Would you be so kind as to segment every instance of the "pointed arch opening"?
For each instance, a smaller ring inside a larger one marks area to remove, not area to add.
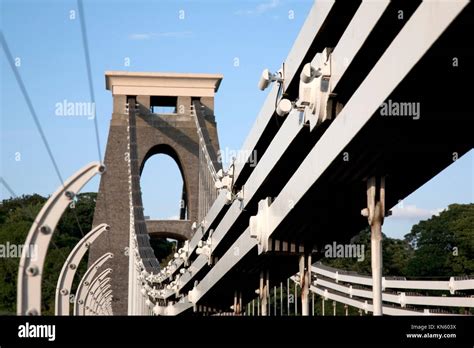
[[[140,181],[144,211],[147,220],[187,220],[189,215],[186,181],[183,172],[180,160],[176,152],[168,145],[161,144],[156,146],[149,150],[141,165],[140,172]]]

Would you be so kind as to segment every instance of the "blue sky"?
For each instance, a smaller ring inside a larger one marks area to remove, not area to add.
[[[257,90],[257,83],[262,70],[267,67],[275,71],[285,59],[312,5],[312,1],[301,0],[221,1],[105,1],[84,0],[84,5],[100,139],[103,155],[105,148],[112,105],[110,92],[105,90],[104,71],[111,70],[221,73],[225,77],[216,96],[215,109],[221,148],[235,151],[241,147],[259,111],[267,93]],[[93,121],[83,116],[67,117],[54,114],[57,102],[82,102],[90,100],[85,60],[76,1],[47,1],[1,0],[1,26],[13,57],[21,59],[19,70],[62,175],[65,179],[86,163],[98,160]],[[1,175],[18,195],[36,192],[45,195],[54,191],[60,183],[3,51],[1,57]],[[474,156],[472,151],[403,201],[386,223],[383,231],[391,236],[399,237],[410,231],[411,225],[450,204],[474,202],[473,184]],[[181,184],[176,178],[179,174],[177,167],[171,159],[162,155],[154,157],[146,164],[142,179],[145,214],[157,218],[168,218],[178,215]],[[97,191],[99,181],[96,177],[83,191]],[[0,191],[2,198],[10,196],[3,186]]]

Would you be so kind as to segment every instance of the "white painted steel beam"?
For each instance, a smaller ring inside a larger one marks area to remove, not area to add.
[[[103,255],[94,262],[85,273],[78,286],[76,293],[74,305],[74,315],[79,315],[83,313],[83,309],[85,302],[86,289],[89,287],[93,279],[98,271],[109,259],[113,258],[113,254],[109,252]]]
[[[98,162],[92,162],[84,167],[69,178],[47,201],[37,216],[30,229],[25,244],[29,248],[23,248],[23,252],[20,260],[18,273],[17,296],[17,311],[18,315],[41,315],[41,306],[42,276],[44,264],[49,245],[58,222],[67,207],[71,204],[71,200],[77,195],[85,184],[96,175],[105,171],[105,167]],[[34,261],[28,251],[32,247],[37,250]]]
[[[71,289],[75,274],[80,262],[92,243],[104,232],[111,230],[108,224],[103,223],[95,227],[78,242],[69,255],[63,266],[58,279],[55,296],[55,315],[69,315],[70,309],[70,299]]]
[[[453,5],[443,2],[424,2],[415,12],[391,44],[366,78],[340,113],[313,148],[270,207],[270,215],[274,218],[269,221],[269,237],[289,213],[288,202],[296,204],[319,178],[332,162],[357,134],[378,108],[402,80],[465,6],[467,2],[461,1]],[[212,242],[213,248],[217,246],[239,214],[240,202],[234,202],[214,232]],[[406,53],[395,61],[392,58],[402,51]]]
[[[350,142],[370,119],[381,104],[405,77],[447,27],[462,10],[468,2],[460,1],[455,4],[434,1],[421,4],[350,99],[338,116],[311,151],[270,207],[272,218],[268,227],[270,237],[289,213],[288,202],[295,204],[304,196],[339,154]],[[241,259],[257,244],[254,240],[249,240],[249,229],[247,229],[211,269],[198,285],[189,294],[188,299],[195,304]],[[241,202],[234,202],[216,228],[212,236],[212,249],[219,244],[240,213]],[[256,144],[267,123],[259,117],[251,133],[247,139],[246,144]],[[200,254],[191,266],[198,265],[188,278],[183,277],[180,288],[190,282],[194,276],[207,262],[206,257]],[[364,27],[359,18],[354,18],[351,30],[358,26],[366,29],[356,32],[357,42],[361,45],[370,32],[370,26]],[[334,51],[343,56],[347,54],[353,58],[357,51],[352,46],[342,46],[338,45]],[[363,6],[357,12],[371,14],[370,21],[376,24],[377,16]],[[271,110],[263,119],[267,121],[273,116],[274,106],[267,100],[266,104]],[[254,174],[259,180],[271,170],[271,166],[264,173]],[[235,248],[239,248],[239,255],[229,255]],[[215,204],[210,210],[220,211],[219,205]],[[383,13],[384,8],[378,6],[379,16]],[[336,67],[339,76],[344,68]],[[264,163],[259,164],[252,174],[256,172]],[[251,187],[251,183],[245,183],[244,188]],[[244,149],[253,149],[254,146],[244,146]],[[396,54],[403,51],[403,57]],[[398,57],[395,62],[392,57]],[[285,123],[280,130],[285,129]],[[255,190],[259,187],[256,183]],[[386,7],[386,2],[382,3]]]
[[[331,68],[330,91],[333,91],[337,86],[340,80],[369,35],[386,9],[390,2],[387,0],[366,0],[362,2],[331,55]]]
[[[353,95],[334,121],[322,136],[271,205],[269,214],[274,218],[269,221],[269,238],[289,212],[288,203],[292,202],[295,206],[319,178],[339,154],[357,134],[373,115],[382,103],[390,94],[466,5],[468,1],[451,2],[423,2],[415,12]],[[392,57],[397,57],[396,62]],[[399,55],[399,51],[405,54]]]
[[[84,313],[79,313],[84,315],[88,314],[88,310],[87,308],[91,309],[91,306],[94,300],[93,295],[96,290],[100,284],[102,282],[107,279],[107,278],[112,272],[112,268],[108,268],[103,271],[95,278],[92,281],[90,286],[86,291],[85,301],[83,309],[84,309]]]
[[[315,2],[291,50],[285,63],[285,72],[286,86],[288,86],[289,82],[295,78],[295,74],[300,65],[303,63],[302,60],[310,48],[315,36],[319,31],[328,15],[334,4],[334,0],[325,0]],[[254,149],[265,128],[275,113],[275,101],[277,94],[278,88],[275,84],[271,90],[253,126],[251,131],[242,148],[243,153],[247,150],[251,153]],[[206,225],[205,231],[225,205],[225,199],[219,197],[224,196],[222,192],[212,206],[210,211],[205,218]],[[237,179],[245,163],[236,162],[236,167],[233,178]],[[198,240],[194,243],[189,243],[193,251]]]
[[[294,109],[288,116],[278,132],[263,155],[260,159],[257,167],[250,175],[244,185],[244,191],[241,209],[245,209],[247,205],[273,168],[304,125],[303,113]],[[338,53],[337,59],[333,59],[333,62],[338,62],[337,69],[339,78],[343,75],[348,65],[365,41],[371,30],[388,5],[388,1],[372,2],[374,1],[366,1],[358,10],[354,18],[347,28],[336,49]],[[214,233],[212,244],[214,250],[223,238],[221,235],[227,231],[229,224],[225,226],[226,229],[221,228],[221,223]],[[233,212],[231,209],[223,219],[235,221],[241,211]],[[273,108],[271,115],[273,115],[275,97],[273,97],[267,108],[264,104],[262,111],[265,115],[270,114],[266,109]],[[308,31],[313,33],[318,26],[314,26],[306,24],[302,31]],[[307,45],[309,35],[306,35],[305,43],[295,44],[297,48],[304,46],[306,52],[309,48]],[[180,286],[181,287],[193,278],[189,274],[186,278],[182,279]],[[308,23],[315,23],[323,19],[319,18],[318,20],[313,12],[313,16]],[[330,8],[329,3],[325,3],[324,11],[320,12],[319,15],[325,11],[329,12]],[[290,53],[292,62],[296,61],[294,57],[299,55]],[[216,204],[211,209],[215,209],[220,205]],[[337,80],[333,87],[337,85]],[[364,25],[360,25],[363,21]],[[212,217],[208,220],[212,221]]]
[[[202,222],[203,224],[198,227],[195,232],[189,243],[189,254],[192,255],[195,251],[199,242],[203,237],[208,230],[210,225],[216,218],[226,203],[227,199],[226,196],[228,192],[226,189],[222,189],[219,194],[211,208]],[[176,266],[171,274],[166,276],[160,277],[158,282],[164,282],[172,277],[184,264],[183,260],[174,261]]]
[[[311,9],[309,14],[285,62],[285,89],[294,78],[300,78],[295,74],[302,63],[304,58],[311,46],[315,37],[322,27],[334,4],[334,1],[323,0],[321,1],[316,1]],[[268,123],[275,114],[275,102],[278,89],[278,85],[273,85],[271,90],[265,101],[263,106],[253,126],[242,147],[243,153],[250,153],[255,149],[256,145]],[[237,179],[246,163],[241,162],[236,163],[235,178]]]

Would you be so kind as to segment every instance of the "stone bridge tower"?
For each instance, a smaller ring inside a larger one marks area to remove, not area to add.
[[[150,237],[171,238],[182,240],[192,237],[191,224],[204,214],[199,204],[200,176],[199,146],[200,140],[195,120],[197,108],[203,117],[206,130],[202,132],[204,140],[213,151],[212,159],[218,169],[220,165],[215,158],[219,148],[216,124],[214,116],[214,96],[222,79],[222,75],[208,74],[151,73],[111,71],[106,73],[106,88],[112,92],[113,100],[113,110],[105,156],[106,172],[102,175],[96,204],[93,226],[106,222],[111,228],[110,233],[97,240],[91,247],[89,257],[89,266],[99,257],[108,251],[114,253],[114,257],[106,266],[112,268],[113,312],[117,315],[127,314],[128,274],[129,260],[128,256],[130,212],[129,203],[129,177],[126,157],[128,154],[127,123],[129,103],[136,103],[140,113],[136,117],[136,143],[140,175],[148,158],[156,154],[167,154],[175,160],[181,172],[183,183],[182,203],[179,220],[147,220],[146,224]]]

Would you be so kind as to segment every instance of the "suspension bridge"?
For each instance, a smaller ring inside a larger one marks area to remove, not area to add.
[[[104,162],[90,163],[71,176],[48,200],[34,221],[25,243],[39,248],[36,260],[24,252],[19,265],[17,310],[19,315],[41,315],[41,284],[46,254],[59,218],[80,190],[95,174],[101,177],[92,230],[76,245],[64,264],[57,284],[55,308],[56,315],[185,315],[191,313],[245,315],[290,315],[289,282],[301,289],[292,302],[292,314],[314,315],[314,295],[326,300],[376,315],[409,315],[447,314],[441,308],[474,308],[474,298],[463,292],[474,289],[474,279],[467,277],[432,281],[382,277],[382,225],[391,207],[442,171],[473,147],[471,116],[463,101],[470,100],[470,90],[460,87],[469,77],[457,72],[455,63],[468,64],[460,58],[469,57],[468,45],[452,48],[455,36],[469,36],[474,5],[467,1],[414,1],[406,2],[378,0],[346,2],[316,1],[288,56],[276,72],[263,71],[259,87],[271,89],[242,148],[242,154],[257,154],[257,161],[237,160],[224,169],[217,157],[219,146],[213,101],[223,76],[215,74],[149,73],[106,71],[106,87],[113,95],[113,110]],[[175,159],[184,179],[180,220],[146,220],[144,215],[139,177],[148,158],[161,152]],[[371,276],[353,274],[315,263],[313,251],[330,242],[345,243],[367,225],[371,230]],[[166,267],[161,267],[150,244],[150,238],[173,238],[180,241],[180,247]],[[88,269],[73,294],[72,285],[79,262],[89,253]],[[175,107],[171,114],[155,113],[155,107]],[[415,291],[444,291],[443,295],[426,295]]]

